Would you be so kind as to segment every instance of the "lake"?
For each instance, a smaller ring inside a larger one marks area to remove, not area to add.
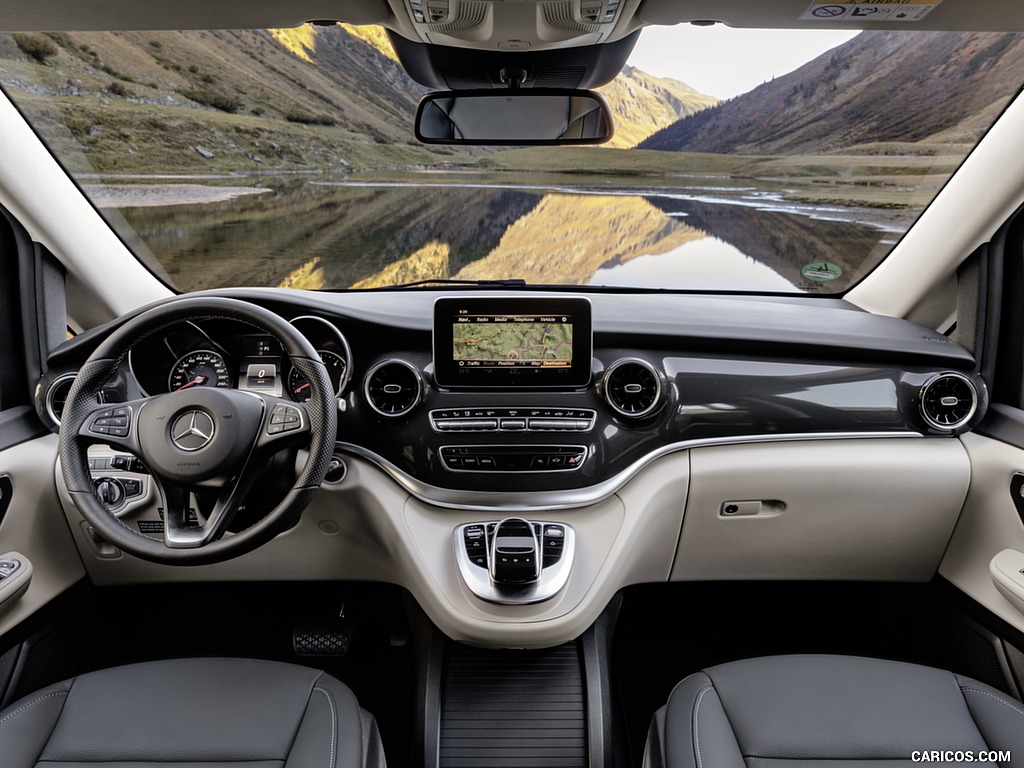
[[[528,184],[516,175],[427,172],[384,175],[106,179],[107,187],[86,180],[86,188],[128,243],[160,276],[181,291],[228,286],[283,286],[312,289],[369,288],[434,278],[472,280],[518,278],[534,283],[704,290],[834,293],[844,290],[875,266],[895,243],[906,223],[890,211],[803,202],[780,182],[680,177],[645,188],[643,177],[591,179],[569,174],[547,174]]]

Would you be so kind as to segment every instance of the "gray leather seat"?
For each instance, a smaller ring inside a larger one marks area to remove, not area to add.
[[[998,765],[1024,767],[1024,708],[1018,701],[977,681],[940,670],[904,663],[838,656],[785,656],[733,662],[705,670],[685,678],[673,691],[666,706],[656,713],[647,744],[644,766],[674,768],[895,768],[919,764],[922,752],[945,752],[940,761],[927,754],[925,762],[967,765],[967,753],[1009,751],[1011,757]]]
[[[5,768],[97,768],[97,763],[124,768],[140,768],[151,765],[167,768],[371,768],[383,766],[383,754],[373,718],[361,710],[349,688],[325,673],[293,665],[244,659],[195,659],[144,663],[85,674],[33,693],[0,713],[0,763]]]

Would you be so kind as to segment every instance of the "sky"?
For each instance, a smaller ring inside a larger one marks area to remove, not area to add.
[[[849,40],[857,34],[856,30],[829,31],[813,30],[770,30],[736,29],[719,24],[712,27],[696,27],[689,25],[645,28],[627,63],[653,75],[677,79],[705,94],[723,99],[749,91],[764,82],[792,71],[826,51]]]

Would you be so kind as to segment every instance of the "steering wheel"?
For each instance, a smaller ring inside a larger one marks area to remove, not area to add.
[[[255,549],[288,526],[309,502],[323,480],[334,450],[337,418],[333,390],[325,367],[309,341],[287,321],[265,309],[242,301],[211,297],[191,297],[167,302],[130,319],[101,343],[82,367],[68,395],[60,427],[59,452],[63,480],[74,504],[100,536],[129,554],[157,563],[195,565],[222,561]],[[97,392],[125,361],[131,349],[181,321],[235,320],[278,339],[295,368],[310,382],[310,399],[305,403],[233,389],[195,387],[116,404],[97,404]],[[139,533],[109,512],[95,495],[86,452],[91,444],[105,444],[128,452],[142,460],[164,496],[164,533],[162,541]],[[259,521],[240,532],[226,536],[229,525],[270,456],[287,447],[309,443],[309,457],[294,484],[282,500]],[[189,521],[189,496],[197,491],[216,495],[216,502],[205,520]]]

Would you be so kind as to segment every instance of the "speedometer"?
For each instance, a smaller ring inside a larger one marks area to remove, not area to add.
[[[345,360],[337,353],[325,350],[317,350],[319,357],[325,366],[336,395],[340,394],[347,379],[347,365]],[[289,373],[289,391],[294,401],[305,402],[309,400],[311,386],[308,380],[294,366]]]
[[[172,368],[168,381],[168,390],[172,392],[198,386],[209,386],[226,388],[231,386],[230,374],[225,360],[219,353],[208,350],[197,350],[187,354],[178,360]]]

